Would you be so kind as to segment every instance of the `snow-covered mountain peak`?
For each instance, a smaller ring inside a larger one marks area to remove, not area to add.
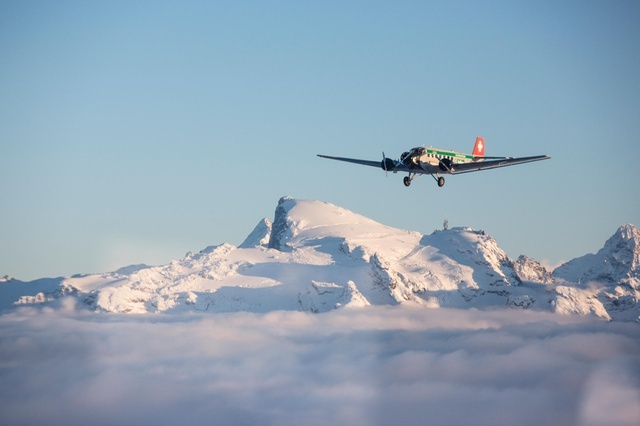
[[[444,231],[437,231],[422,239],[423,245],[437,248],[440,253],[454,260],[459,263],[468,265],[477,270],[482,270],[487,275],[486,279],[479,279],[477,273],[475,282],[486,282],[492,286],[517,285],[522,282],[515,272],[513,263],[499,246],[494,238],[482,230],[477,231],[467,227],[455,228]]]
[[[507,257],[506,253],[498,247],[497,241],[483,230],[476,230],[466,227],[455,227],[444,231],[437,231],[426,237],[424,243],[440,247],[447,250],[455,250],[461,253],[475,253],[482,257],[489,262],[501,261]]]
[[[280,199],[276,208],[269,241],[268,247],[282,251],[289,251],[294,247],[299,246],[307,241],[321,238],[336,237],[344,239],[359,238],[369,235],[386,235],[400,231],[386,226],[366,217],[330,203],[312,200],[300,200],[285,196]]]
[[[559,302],[573,300],[579,307],[568,308],[568,312],[581,312],[587,305],[592,304],[591,312],[605,312],[609,318],[618,319],[640,321],[640,233],[634,225],[624,225],[618,229],[614,235],[606,241],[603,247],[595,254],[589,254],[572,260],[555,269],[552,273],[556,279],[574,283],[556,287],[556,291],[566,296],[558,300]]]
[[[254,229],[238,248],[250,248],[262,246],[264,247],[268,246],[270,240],[272,228],[272,222],[268,218],[264,218],[258,223]]]
[[[593,281],[608,283],[615,283],[624,279],[640,279],[640,231],[633,225],[627,224],[620,227],[613,236],[606,241],[603,248],[595,254],[589,254],[572,260],[555,269],[553,275],[564,280],[577,283],[586,283]]]
[[[604,251],[608,251],[610,256],[618,261],[623,265],[628,265],[631,272],[634,272],[633,276],[638,276],[640,261],[640,230],[631,224],[625,224],[619,228],[613,236],[605,242]]]
[[[635,225],[631,224],[625,224],[620,227],[616,232],[612,238],[618,238],[622,240],[629,241],[634,241],[637,245],[640,240],[640,231]]]
[[[136,265],[131,265],[119,268],[118,270],[114,271],[114,274],[123,275],[131,275],[143,269],[151,268],[150,267],[150,266],[143,264],[134,264]]]

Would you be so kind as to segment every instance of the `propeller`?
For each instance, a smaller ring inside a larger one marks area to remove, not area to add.
[[[388,173],[386,157],[384,151],[382,153],[383,159],[383,163],[382,161],[383,167],[383,168],[385,171],[385,177],[388,177]]]
[[[391,171],[395,173],[396,167],[397,167],[397,163],[393,160],[389,158],[387,158],[383,150],[382,155],[383,158],[381,164],[381,168],[385,171],[385,175],[388,176],[388,171]]]

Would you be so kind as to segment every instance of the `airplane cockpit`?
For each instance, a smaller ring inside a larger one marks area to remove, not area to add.
[[[426,154],[426,147],[416,147],[406,152],[403,152],[401,156],[400,155],[400,160],[405,166],[410,167],[419,165],[419,158]]]

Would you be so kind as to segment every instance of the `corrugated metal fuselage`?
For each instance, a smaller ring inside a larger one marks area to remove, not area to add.
[[[474,157],[471,155],[453,151],[446,151],[433,148],[417,147],[405,153],[402,162],[408,167],[410,171],[415,168],[419,168],[430,174],[442,173],[447,174],[455,171],[455,165],[482,161],[483,157]]]

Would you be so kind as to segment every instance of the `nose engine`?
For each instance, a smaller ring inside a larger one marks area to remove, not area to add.
[[[426,150],[424,147],[413,148],[407,152],[403,152],[400,158],[401,162],[405,165],[410,168],[419,165],[419,160],[421,156],[425,154]]]

